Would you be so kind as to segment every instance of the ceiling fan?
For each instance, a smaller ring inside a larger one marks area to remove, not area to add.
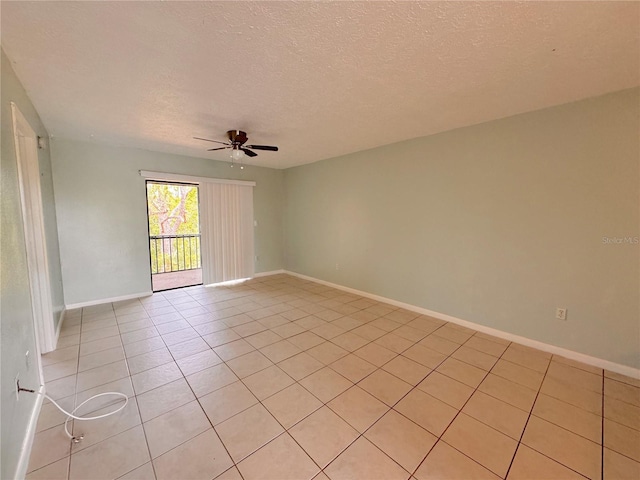
[[[246,155],[249,157],[254,157],[258,155],[251,150],[279,151],[277,146],[259,145],[245,145],[248,139],[246,132],[238,130],[229,130],[227,133],[228,141],[224,142],[198,137],[193,137],[194,139],[206,141],[220,144],[224,146],[209,149],[206,151],[214,151],[218,150],[231,149],[231,166],[233,167],[234,161],[239,161]],[[240,168],[243,168],[242,164]]]

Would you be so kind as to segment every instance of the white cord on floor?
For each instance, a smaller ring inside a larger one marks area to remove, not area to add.
[[[129,400],[126,394],[118,392],[107,392],[96,395],[93,396],[84,401],[76,407],[70,412],[68,412],[61,407],[57,402],[46,394],[41,392],[33,392],[43,396],[51,402],[62,412],[67,415],[64,425],[65,432],[70,439],[74,441],[74,443],[79,443],[85,435],[73,436],[68,430],[68,423],[71,418],[82,421],[95,420],[107,417],[123,410],[127,405]],[[108,395],[114,395],[119,396],[125,399],[124,404],[112,412],[92,417],[83,417],[74,415],[76,411],[90,401],[96,398]]]

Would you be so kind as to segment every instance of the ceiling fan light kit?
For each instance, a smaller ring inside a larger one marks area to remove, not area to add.
[[[218,150],[231,149],[231,161],[230,166],[233,167],[235,162],[240,162],[240,169],[244,169],[244,165],[242,164],[242,160],[245,156],[252,157],[258,156],[253,150],[278,151],[278,147],[265,145],[245,145],[248,139],[246,132],[239,130],[229,130],[227,133],[228,141],[224,142],[198,137],[193,137],[194,139],[212,142],[220,144],[225,146],[209,149],[206,151],[214,151]]]

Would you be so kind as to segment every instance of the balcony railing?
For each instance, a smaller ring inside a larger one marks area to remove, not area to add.
[[[150,236],[151,270],[153,274],[166,273],[180,271],[197,269],[201,268],[200,243],[200,234],[194,234],[192,235],[170,235]]]

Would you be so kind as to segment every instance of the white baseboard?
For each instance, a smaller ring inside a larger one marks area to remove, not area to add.
[[[500,338],[580,362],[634,378],[640,379],[640,370],[629,366],[620,364],[542,342],[492,328],[445,314],[373,294],[290,271],[285,270],[284,273],[303,279],[311,281],[347,292],[429,316],[456,324]]]
[[[34,439],[36,432],[37,424],[44,397],[41,395],[36,395],[36,399],[30,417],[20,452],[14,478],[19,479],[23,479],[26,475]],[[44,387],[42,384],[38,391],[44,394]],[[25,395],[24,391],[21,395]]]
[[[69,310],[91,306],[127,300],[150,296],[154,293],[150,291],[116,297],[100,299],[84,302],[66,305],[65,308]]]
[[[57,345],[61,330],[61,328],[65,319],[66,312],[66,308],[63,308],[60,314],[58,323],[55,334],[54,341],[55,348],[57,348]]]
[[[269,276],[278,274],[289,273],[284,270],[280,269],[281,270],[276,270],[272,271],[255,273],[253,276],[253,278]]]

